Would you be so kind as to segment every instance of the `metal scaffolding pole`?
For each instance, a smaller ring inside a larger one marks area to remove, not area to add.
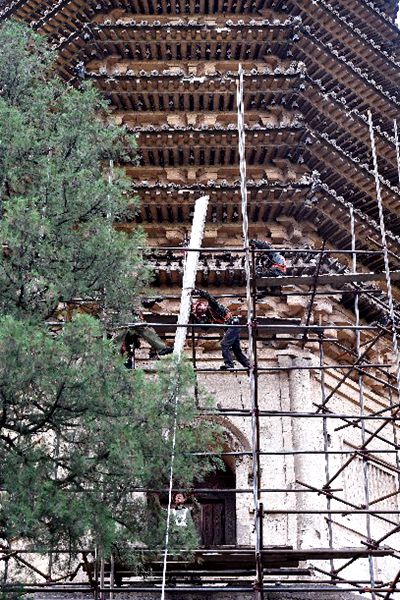
[[[382,200],[378,163],[372,115],[370,109],[368,112],[368,119],[375,181],[377,199],[379,215],[379,222],[385,269],[389,311],[391,322],[393,349],[396,367],[396,379],[398,390],[398,398],[400,401],[400,359],[395,322],[395,315],[392,288],[391,279],[389,257],[386,239],[386,232]],[[400,167],[399,152],[397,130],[397,123],[395,119],[394,124],[397,162],[398,167],[399,181],[400,183]],[[400,570],[392,582],[391,589],[385,596],[385,600],[389,599],[397,584],[400,579]],[[396,409],[395,413],[398,413],[400,409]]]
[[[242,210],[242,226],[244,249],[244,262],[246,282],[247,325],[249,344],[249,360],[250,364],[249,375],[249,384],[250,404],[252,408],[252,416],[251,420],[252,432],[253,499],[255,515],[255,560],[256,566],[255,597],[260,600],[264,599],[263,584],[263,573],[261,557],[263,532],[263,520],[262,507],[260,501],[260,461],[259,448],[260,440],[258,410],[256,359],[255,353],[256,345],[253,329],[255,323],[254,304],[254,292],[252,297],[252,265],[254,270],[254,251],[252,264],[249,246],[248,208],[247,199],[246,164],[244,101],[244,69],[239,65],[237,85],[237,112],[240,170]]]
[[[328,447],[328,426],[327,419],[323,417],[322,421],[323,435],[325,466],[325,482],[329,482],[330,465],[330,461]],[[325,374],[322,368],[324,365],[324,346],[322,342],[323,334],[320,334],[319,341],[319,360],[321,368],[320,377],[320,384],[321,400],[323,403],[326,395],[325,386]],[[333,549],[333,529],[331,520],[328,515],[327,523],[328,531],[328,539],[329,547]],[[327,509],[330,510],[331,506],[331,497],[330,492],[326,494]],[[331,557],[330,564],[331,572],[334,573],[334,561]]]
[[[363,447],[366,440],[365,422],[362,418],[365,416],[365,405],[363,383],[363,374],[358,372],[359,403],[361,422],[361,439]],[[363,476],[364,490],[365,506],[368,510],[370,506],[369,473],[369,469],[368,454],[363,459]],[[352,245],[354,253],[352,257],[352,271],[357,273],[357,257],[355,253],[356,245],[355,230],[354,211],[352,206],[350,210]],[[371,586],[375,588],[375,575],[373,559],[370,555],[368,558]],[[357,295],[354,300],[355,323],[358,327],[360,321],[359,302],[359,298]],[[361,340],[360,331],[356,330],[356,346],[357,360],[359,360],[361,355]],[[365,516],[367,539],[372,539],[371,528],[371,518],[369,514]],[[375,593],[372,591],[371,596],[373,600],[376,598]]]

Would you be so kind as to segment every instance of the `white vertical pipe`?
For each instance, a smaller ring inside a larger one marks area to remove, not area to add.
[[[199,257],[199,252],[193,251],[187,253],[184,269],[180,309],[177,325],[187,325],[189,321],[191,302],[191,291],[194,289]],[[188,247],[193,249],[201,247],[203,238],[209,198],[209,195],[196,199],[190,241]],[[187,335],[187,327],[178,327],[176,332],[174,346],[174,352],[179,358],[182,352]]]
[[[176,453],[176,437],[178,414],[178,396],[177,391],[179,383],[178,380],[175,385],[170,402],[174,401],[174,419],[172,429],[172,438],[170,471],[167,514],[165,542],[163,561],[163,570],[161,594],[161,600],[165,600],[165,593],[169,539],[171,515],[172,493],[175,457]],[[189,321],[191,302],[191,291],[194,289],[199,257],[199,251],[192,251],[187,253],[187,258],[185,262],[183,278],[180,312],[178,318],[178,325],[187,325]],[[208,195],[197,199],[195,205],[190,241],[188,248],[196,249],[201,247],[203,238],[209,197]],[[174,352],[180,360],[187,334],[187,327],[178,327],[175,338],[174,348]]]

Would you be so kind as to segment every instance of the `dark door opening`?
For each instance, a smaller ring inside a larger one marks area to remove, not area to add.
[[[234,492],[229,490],[235,490],[235,476],[228,468],[225,470],[218,470],[208,476],[201,482],[196,485],[198,489],[209,489],[210,491],[195,492],[195,497],[199,505],[199,509],[194,516],[195,523],[199,533],[202,546],[207,547],[226,545],[235,545],[236,541],[236,496]]]

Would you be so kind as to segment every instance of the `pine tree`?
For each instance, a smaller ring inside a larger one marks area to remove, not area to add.
[[[163,358],[156,376],[150,380],[141,370],[127,371],[107,333],[129,317],[133,298],[143,290],[149,272],[139,248],[145,241],[140,230],[129,236],[113,228],[113,222],[135,206],[130,184],[121,170],[115,169],[109,178],[109,160],[121,165],[136,160],[135,141],[123,128],[112,125],[108,106],[91,85],[83,82],[80,90],[68,86],[55,75],[54,56],[40,36],[12,21],[0,28],[0,240],[2,244],[0,270],[0,541],[3,548],[12,547],[16,539],[45,552],[51,547],[72,552],[79,547],[101,547],[105,553],[124,542],[142,545],[151,543],[153,516],[144,498],[134,492],[140,488],[165,488],[168,480],[175,396],[179,396],[176,471],[178,485],[188,485],[212,467],[204,460],[197,464],[190,451],[211,444],[214,430],[204,422],[194,427],[195,409],[190,394],[193,381],[191,367]],[[77,298],[83,299],[92,314],[69,310]],[[59,327],[53,324],[62,317]]]

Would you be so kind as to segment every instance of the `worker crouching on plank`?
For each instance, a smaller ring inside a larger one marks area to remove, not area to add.
[[[195,289],[191,295],[200,297],[196,301],[192,302],[192,315],[195,322],[206,324],[218,324],[233,325],[233,327],[228,327],[225,332],[221,342],[221,346],[224,363],[220,368],[222,370],[232,370],[235,366],[232,357],[232,352],[240,364],[245,368],[249,368],[249,360],[242,351],[240,344],[240,328],[234,325],[239,325],[239,318],[233,315],[224,305],[217,302],[215,298],[207,292],[203,290]]]
[[[120,350],[121,356],[127,355],[127,359],[124,364],[129,369],[134,368],[134,359],[135,349],[140,348],[140,338],[144,339],[150,346],[149,358],[156,358],[173,352],[173,348],[168,346],[157,333],[154,328],[150,327],[145,323],[142,311],[142,307],[147,308],[152,308],[156,302],[162,300],[162,298],[148,299],[145,298],[135,302],[132,310],[133,322],[138,324],[128,330],[125,334]]]
[[[273,252],[269,252],[257,257],[256,264],[256,278],[267,277],[279,277],[286,274],[287,267],[286,260],[282,254],[275,250]],[[269,242],[252,239],[249,242],[250,246],[254,248],[264,250],[262,249],[272,250],[273,248]],[[264,297],[268,294],[269,290],[267,287],[262,287],[257,294],[257,298],[260,299]]]

